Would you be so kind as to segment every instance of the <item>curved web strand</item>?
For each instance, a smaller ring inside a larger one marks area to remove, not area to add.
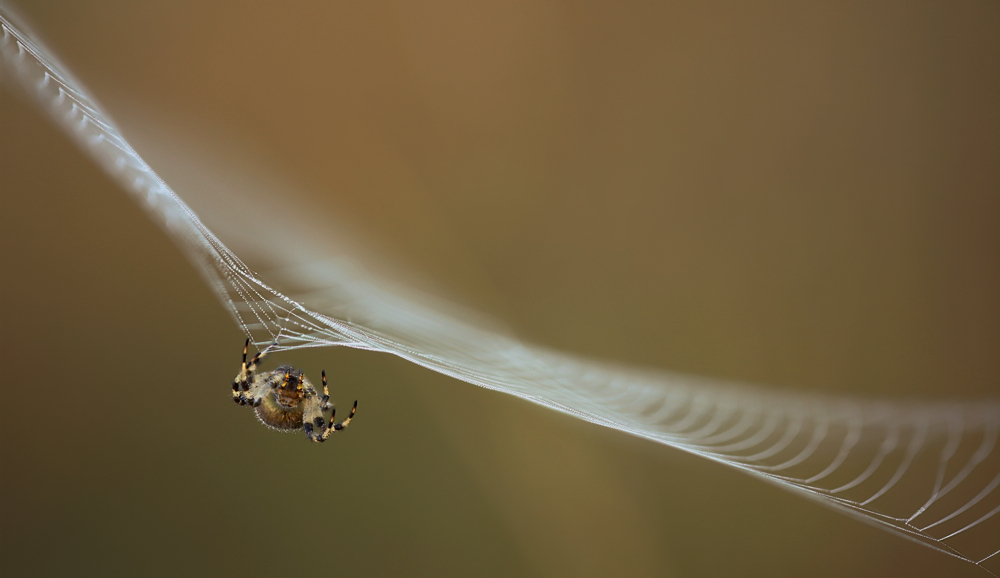
[[[193,211],[167,186],[133,149],[84,87],[0,4],[0,79],[13,78],[56,125],[127,191],[175,239],[237,323],[258,346],[281,350],[338,345],[394,354],[429,369],[481,387],[504,392],[599,425],[619,430],[718,462],[939,551],[985,568],[1000,559],[1000,450],[1000,400],[971,403],[921,403],[903,400],[881,402],[770,391],[764,388],[594,362],[523,343],[454,318],[333,265],[323,267],[320,288],[309,295],[311,308],[269,286],[208,230]]]

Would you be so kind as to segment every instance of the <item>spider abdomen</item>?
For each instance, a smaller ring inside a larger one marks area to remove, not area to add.
[[[269,393],[263,397],[263,399],[260,405],[255,408],[255,412],[259,420],[265,425],[274,429],[282,431],[294,431],[303,427],[303,408],[298,405],[292,407],[288,407],[278,403],[273,394]]]

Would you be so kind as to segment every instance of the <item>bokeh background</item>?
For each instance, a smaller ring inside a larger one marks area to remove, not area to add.
[[[142,155],[240,254],[260,230],[281,230],[314,248],[314,233],[283,217],[281,206],[307,207],[343,241],[323,253],[485,314],[523,340],[599,359],[803,390],[871,396],[979,398],[1000,392],[1000,7],[993,2],[728,3],[465,1],[316,3],[21,1],[13,4],[110,112]],[[322,446],[267,430],[229,398],[243,336],[169,239],[25,99],[0,88],[2,342],[7,364],[0,449],[0,560],[4,575],[293,575],[334,572],[349,576],[982,576],[979,570],[717,465],[440,376],[389,356],[336,348],[286,354],[281,361],[334,375],[336,402],[361,401],[351,429]],[[259,248],[243,257],[260,270],[287,265]]]

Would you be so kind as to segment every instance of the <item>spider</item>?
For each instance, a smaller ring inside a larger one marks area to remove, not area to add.
[[[323,442],[334,432],[346,428],[355,414],[357,407],[356,400],[348,417],[340,423],[333,421],[336,411],[330,403],[326,372],[322,372],[323,396],[319,396],[316,390],[301,370],[285,365],[263,374],[255,374],[258,362],[268,354],[270,347],[256,354],[247,365],[248,338],[244,346],[241,370],[233,381],[233,400],[239,405],[248,405],[254,408],[258,419],[264,424],[276,430],[287,432],[302,428],[309,439],[315,442]],[[329,425],[325,423],[323,413],[327,410],[332,410]]]

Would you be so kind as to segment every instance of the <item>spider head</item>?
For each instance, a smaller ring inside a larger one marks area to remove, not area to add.
[[[306,381],[303,372],[290,366],[282,366],[275,370],[276,376],[284,376],[273,389],[274,399],[279,405],[285,408],[294,408],[301,402],[305,394],[305,387]]]

